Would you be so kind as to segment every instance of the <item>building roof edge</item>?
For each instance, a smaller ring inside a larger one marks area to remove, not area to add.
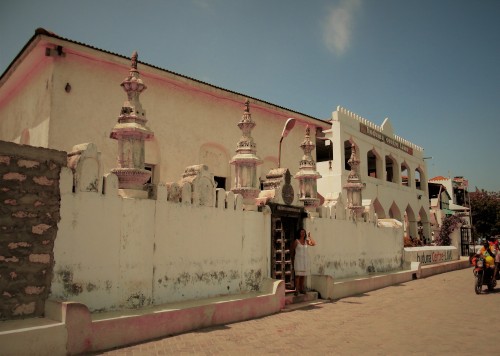
[[[84,43],[60,36],[43,28],[37,28],[34,34],[23,47],[1,75],[0,78],[0,85],[9,72],[15,65],[15,64],[22,56],[28,47],[40,36],[46,36],[86,47],[94,50],[112,55],[126,59],[130,57],[113,52],[101,49]],[[213,88],[255,100],[275,107],[281,109],[300,115],[319,122],[324,125],[330,125],[329,121],[317,118],[310,115],[306,114],[260,99],[250,96],[202,81],[191,77],[144,62],[138,61],[140,63],[167,73],[187,79]]]

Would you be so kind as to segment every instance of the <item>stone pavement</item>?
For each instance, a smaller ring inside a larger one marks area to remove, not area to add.
[[[500,306],[500,287],[493,292],[480,295],[474,293],[472,268],[467,268],[388,287],[356,296],[314,305],[253,320],[194,331],[100,354],[111,355],[235,355],[239,354],[294,355],[332,354],[339,355],[399,355],[403,354],[420,355],[468,355],[475,353],[495,354],[491,346],[497,348],[498,342],[484,343],[486,335],[498,334],[497,326],[485,315],[489,313],[498,317]]]

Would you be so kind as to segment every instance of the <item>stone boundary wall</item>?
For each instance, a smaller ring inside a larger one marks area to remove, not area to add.
[[[82,302],[93,312],[141,308],[162,304],[258,291],[262,280],[271,274],[271,210],[263,206],[261,211],[244,211],[242,196],[217,188],[210,169],[205,165],[189,166],[179,181],[154,185],[143,198],[133,198],[118,188],[118,177],[113,174],[101,174],[100,154],[93,143],[78,145],[68,156],[63,152],[4,143],[0,148],[1,209],[6,212],[1,218],[2,247],[0,255],[0,284],[2,288],[2,319],[42,316],[44,300]],[[303,222],[318,242],[319,247],[311,249],[311,273],[340,278],[400,269],[402,262],[402,228],[380,227],[370,203],[366,207],[363,221],[348,220],[342,201],[333,199]]]
[[[20,145],[10,142],[0,141],[0,302],[0,320],[42,316],[44,312],[44,304],[50,290],[54,264],[53,251],[60,218],[60,198],[59,179],[62,166],[66,166],[67,160],[66,152],[49,149]]]
[[[168,303],[244,293],[257,290],[263,278],[269,277],[271,268],[271,210],[263,206],[261,211],[244,211],[242,196],[217,188],[209,167],[201,165],[187,167],[182,177],[176,182],[157,184],[149,192],[149,198],[136,199],[120,195],[117,176],[113,174],[100,175],[98,149],[92,144],[77,145],[70,155],[69,166],[61,171],[61,218],[58,239],[54,252],[56,261],[50,299],[84,303],[92,312],[144,307]],[[312,273],[330,275],[339,278],[402,268],[402,229],[379,227],[371,205],[367,204],[363,221],[356,222],[347,218],[342,201],[333,199],[304,222],[319,244],[319,248],[311,249]]]

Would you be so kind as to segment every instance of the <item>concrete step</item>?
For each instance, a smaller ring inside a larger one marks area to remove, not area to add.
[[[314,291],[309,291],[304,294],[300,294],[296,295],[292,292],[287,292],[285,296],[285,305],[295,304],[305,302],[313,301],[318,299],[318,292]]]

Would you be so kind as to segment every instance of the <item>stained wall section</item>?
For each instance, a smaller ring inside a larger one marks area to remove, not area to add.
[[[55,252],[56,262],[51,299],[77,301],[86,304],[91,311],[97,311],[139,307],[232,294],[239,294],[258,289],[263,277],[267,277],[270,234],[270,214],[243,211],[241,197],[217,188],[217,198],[213,206],[201,206],[191,201],[190,191],[183,192],[183,201],[169,201],[169,192],[166,184],[157,187],[157,199],[129,199],[118,196],[116,175],[108,175],[104,184],[105,193],[94,191],[72,191],[73,178],[70,169],[63,171],[62,198],[60,233]]]

